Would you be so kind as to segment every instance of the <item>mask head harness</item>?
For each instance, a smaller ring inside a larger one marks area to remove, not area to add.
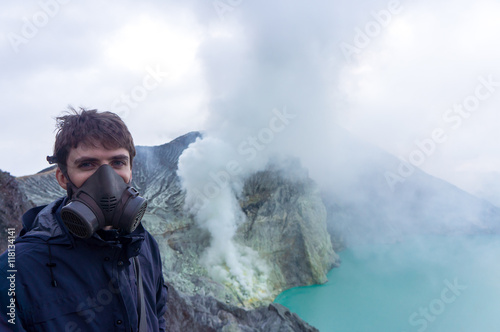
[[[139,192],[128,184],[115,172],[111,166],[106,164],[99,167],[96,172],[85,181],[82,186],[78,188],[74,185],[66,174],[65,175],[68,179],[68,195],[70,202],[61,209],[61,218],[70,232],[74,235],[81,238],[90,238],[94,232],[107,226],[111,226],[126,233],[130,233],[134,231],[142,219],[147,207],[147,202],[143,197],[139,196]]]

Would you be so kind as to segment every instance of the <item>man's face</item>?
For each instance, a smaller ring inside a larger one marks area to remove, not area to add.
[[[67,160],[67,172],[69,177],[75,186],[79,188],[100,166],[106,164],[111,166],[117,174],[121,176],[125,183],[129,183],[132,177],[132,173],[129,152],[125,148],[121,148],[112,150],[108,150],[101,146],[96,147],[83,145],[78,145],[77,148],[72,148],[69,153]],[[56,170],[56,177],[62,188],[66,190],[68,181],[59,168]]]

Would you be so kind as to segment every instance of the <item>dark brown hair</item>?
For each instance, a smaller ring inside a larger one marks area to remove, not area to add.
[[[107,149],[113,149],[124,148],[129,151],[131,165],[136,152],[133,139],[127,127],[120,117],[114,113],[110,112],[99,112],[95,109],[89,110],[82,108],[78,111],[70,106],[68,114],[56,118],[56,124],[57,132],[54,147],[54,156],[59,167],[65,172],[67,164],[67,160],[70,150],[81,144],[94,147],[101,146]]]

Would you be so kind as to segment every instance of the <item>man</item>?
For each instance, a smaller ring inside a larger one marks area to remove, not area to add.
[[[0,331],[165,331],[166,287],[163,282],[161,259],[157,244],[153,238],[140,224],[147,203],[130,184],[132,179],[132,162],[136,153],[132,137],[123,121],[114,113],[82,109],[57,118],[57,132],[53,156],[46,158],[51,162],[57,162],[56,178],[60,186],[67,191],[67,196],[42,207],[31,209],[23,217],[23,229],[13,245],[0,258],[0,283],[1,287]]]

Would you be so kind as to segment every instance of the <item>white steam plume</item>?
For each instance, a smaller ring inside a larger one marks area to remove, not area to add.
[[[240,207],[237,198],[243,189],[244,170],[238,160],[235,150],[231,146],[216,138],[206,137],[195,142],[188,147],[180,157],[178,174],[181,180],[182,189],[186,191],[186,207],[194,216],[195,220],[199,226],[209,231],[211,235],[211,243],[201,258],[201,263],[206,267],[209,274],[215,280],[230,286],[235,290],[245,299],[253,298],[262,299],[268,297],[270,293],[267,288],[267,276],[268,270],[266,264],[259,258],[257,253],[250,248],[239,245],[233,241],[238,226],[245,221],[245,216]]]

